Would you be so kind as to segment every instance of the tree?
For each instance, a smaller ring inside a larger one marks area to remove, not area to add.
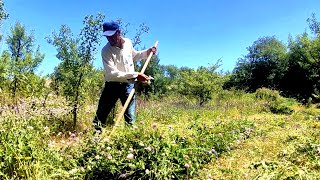
[[[71,30],[68,26],[64,25],[61,26],[59,34],[53,32],[52,36],[47,39],[49,43],[57,47],[57,58],[62,62],[55,69],[52,77],[57,89],[62,92],[62,93],[70,103],[72,107],[73,121],[73,126],[75,129],[77,120],[77,115],[79,107],[83,102],[86,92],[86,82],[90,82],[90,74],[93,70],[92,62],[98,46],[100,42],[101,25],[103,21],[104,17],[102,14],[99,14],[95,17],[91,15],[85,17],[83,22],[84,26],[81,30],[79,36],[73,37]]]
[[[0,0],[0,27],[1,25],[3,20],[7,19],[9,16],[8,12],[7,14],[4,7],[4,3],[3,0]],[[2,36],[0,33],[0,42],[2,40]]]
[[[16,93],[19,91],[22,92],[29,84],[28,79],[34,76],[36,68],[40,65],[45,55],[40,53],[40,48],[38,47],[34,53],[33,47],[35,39],[33,35],[28,35],[24,26],[17,22],[14,27],[11,28],[11,33],[6,40],[9,50],[10,55],[9,74],[9,78],[11,82],[10,87],[13,97],[16,97]],[[29,90],[33,91],[33,87]]]
[[[8,76],[7,78],[9,71],[9,66],[10,58],[10,54],[8,52],[4,52],[1,57],[0,66],[0,89],[2,89],[8,86]]]
[[[86,96],[88,97],[87,99],[92,101],[93,103],[96,102],[97,98],[98,98],[101,91],[102,87],[104,83],[104,70],[102,69],[93,69],[93,70],[89,72],[88,77],[90,78],[85,78],[84,81],[84,87],[83,87],[86,91]]]
[[[281,89],[286,96],[294,97],[302,101],[306,102],[308,99],[313,97],[317,99],[319,94],[320,86],[319,73],[320,75],[320,40],[318,36],[314,39],[309,38],[308,34],[304,32],[304,34],[297,36],[295,40],[290,39],[289,44],[289,60],[288,69],[283,79]]]
[[[161,79],[160,79],[163,74],[160,64],[159,65],[160,60],[157,55],[153,55],[144,73],[149,76],[153,77],[154,79],[151,84],[147,85],[145,85],[139,82],[136,85],[137,93],[147,95],[151,93],[154,94],[155,94],[160,91],[159,87],[161,83]],[[141,70],[144,65],[144,61],[140,61],[136,63],[136,70]]]
[[[288,46],[289,50],[288,55],[288,63],[286,72],[281,83],[281,88],[282,94],[286,96],[293,97],[305,103],[306,103],[312,99],[316,102],[319,102],[320,98],[320,80],[319,78],[320,70],[320,22],[316,18],[314,13],[312,17],[307,19],[311,32],[316,36],[310,37],[307,32],[299,35],[294,39],[290,37]]]
[[[146,72],[147,75],[151,75],[154,79],[149,86],[146,86],[138,85],[138,92],[140,91],[139,90],[146,95],[152,94],[158,96],[156,97],[160,97],[167,94],[171,92],[175,89],[177,89],[176,87],[177,83],[176,82],[179,78],[180,70],[179,68],[173,65],[161,65],[159,64],[159,60],[157,55],[153,56],[149,66],[147,67]]]
[[[272,88],[278,88],[287,64],[286,53],[286,46],[281,42],[273,36],[271,37],[264,37],[260,38],[254,42],[252,46],[248,47],[247,50],[249,51],[247,55],[239,59],[237,63],[236,68],[234,69],[229,81],[223,86],[226,88],[235,87],[238,89],[243,89],[252,92],[259,88],[263,87]]]
[[[136,29],[136,32],[133,38],[132,39],[132,43],[133,47],[135,47],[141,45],[141,37],[144,33],[148,33],[150,28],[144,23],[141,23],[138,29]],[[124,37],[125,36],[127,35],[129,31],[128,29],[130,25],[130,23],[127,23],[125,22],[120,18],[116,20],[116,21],[119,25],[121,29],[121,33]]]
[[[1,57],[0,62],[0,93],[1,91],[1,90],[5,85],[7,79],[6,79],[8,67],[9,59],[9,55],[8,53],[4,53]],[[3,21],[4,20],[8,18],[8,14],[6,12],[4,8],[4,4],[2,0],[0,0],[0,27]],[[0,33],[0,41],[2,40],[2,36]]]
[[[315,61],[314,62],[315,67],[317,67],[317,71],[313,71],[318,74],[315,74],[312,76],[316,78],[315,79],[315,83],[313,86],[313,92],[312,96],[318,103],[320,100],[320,79],[315,77],[318,77],[319,77],[320,69],[319,65],[320,63],[320,21],[317,20],[315,13],[313,13],[311,18],[308,19],[309,27],[311,30],[315,35],[315,37],[312,44],[313,44],[312,56]]]
[[[153,93],[161,96],[164,95],[168,94],[169,93],[174,91],[171,91],[175,88],[176,82],[179,76],[180,71],[179,68],[173,65],[160,65],[160,69],[159,73],[154,76],[155,80],[154,81],[154,91]]]
[[[188,68],[182,68],[182,70],[180,73],[180,77],[178,81],[178,92],[179,92],[184,95],[198,99],[199,105],[201,106],[212,98],[213,93],[218,91],[218,90],[222,85],[222,79],[217,72],[215,72],[219,66],[218,64],[208,67],[204,67],[202,66],[195,70]]]
[[[162,67],[164,74],[164,76],[172,80],[176,78],[178,76],[179,72],[179,68],[173,65],[163,65]]]
[[[317,19],[315,13],[313,13],[311,18],[308,18],[307,21],[309,23],[309,27],[312,32],[316,35],[320,36],[320,23]]]

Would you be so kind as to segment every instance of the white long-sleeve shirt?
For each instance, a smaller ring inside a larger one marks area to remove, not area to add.
[[[128,79],[136,78],[138,76],[138,72],[135,72],[134,68],[134,64],[133,61],[141,59],[147,59],[147,50],[140,51],[136,51],[133,47],[131,40],[127,38],[123,38],[125,42],[124,41],[123,47],[122,49],[115,46],[111,46],[108,42],[102,49],[101,54],[104,68],[105,72],[105,80],[109,82],[109,81],[120,82],[128,82]]]

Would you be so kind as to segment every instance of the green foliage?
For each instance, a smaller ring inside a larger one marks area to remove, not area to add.
[[[256,94],[247,94],[242,91],[223,91],[213,97],[219,98],[209,102],[210,106],[194,108],[193,103],[184,98],[174,96],[160,99],[156,101],[139,101],[137,123],[133,126],[118,126],[112,137],[107,137],[111,130],[108,126],[100,136],[94,135],[90,123],[95,111],[95,106],[90,104],[80,111],[82,119],[78,125],[84,131],[70,132],[60,131],[66,129],[69,124],[61,122],[66,120],[64,115],[69,114],[62,97],[49,96],[45,108],[42,104],[43,99],[31,99],[31,101],[21,102],[18,106],[2,103],[0,111],[2,118],[0,122],[0,179],[117,179],[122,177],[129,179],[205,179],[196,177],[199,171],[206,171],[206,179],[210,171],[222,171],[226,174],[230,175],[237,169],[229,167],[229,172],[223,167],[226,163],[229,166],[236,164],[237,168],[243,169],[250,168],[248,172],[249,177],[291,177],[300,170],[304,170],[309,177],[317,177],[319,142],[319,133],[300,133],[304,135],[308,135],[309,141],[300,141],[299,136],[291,135],[286,139],[280,138],[278,134],[274,135],[280,142],[270,138],[266,133],[274,134],[274,130],[282,134],[299,132],[303,129],[307,132],[318,132],[320,127],[319,121],[315,119],[320,112],[310,108],[291,115],[277,115],[266,112],[260,114],[260,110],[265,107],[266,102],[279,98],[279,93],[266,89],[259,89]],[[280,154],[273,146],[285,146],[292,141],[294,149]],[[270,151],[272,159],[260,155],[262,151]],[[209,163],[221,167],[204,169]],[[307,123],[311,127],[297,127]],[[279,158],[284,161],[277,161],[272,158]],[[249,159],[241,165],[241,160]],[[269,141],[264,148],[260,146]],[[290,103],[290,99],[282,102]],[[229,179],[244,179],[235,177]],[[252,147],[247,146],[252,143]],[[288,172],[286,168],[291,168]],[[288,130],[284,128],[292,128]]]
[[[243,89],[252,92],[259,88],[265,87],[270,88],[278,88],[279,86],[280,80],[286,67],[286,49],[285,45],[274,37],[262,37],[255,41],[252,46],[251,46],[246,49],[249,51],[247,55],[242,58],[240,58],[230,78],[230,80],[225,83],[224,87],[227,88],[235,87],[238,89]]]
[[[155,79],[153,80],[152,81],[150,85],[146,85],[141,83],[137,83],[136,86],[137,91],[139,94],[150,95],[150,94],[159,95],[165,94],[165,90],[164,89],[166,85],[167,85],[165,80],[163,77],[164,72],[159,63],[160,61],[159,57],[157,55],[153,55],[151,58],[149,63],[144,73],[149,76],[150,76]],[[136,70],[139,71],[139,69],[142,69],[144,65],[144,61],[141,61],[136,63]]]
[[[154,69],[156,69],[155,73],[151,76],[155,78],[154,79],[151,83],[150,87],[147,88],[147,90],[155,96],[153,97],[161,97],[169,95],[175,93],[177,81],[178,81],[180,70],[179,68],[173,65],[161,65],[157,64]],[[147,71],[149,71],[147,67]],[[155,71],[150,71],[152,72],[154,72]]]
[[[104,18],[103,14],[99,14],[95,17],[91,16],[86,16],[83,22],[84,26],[81,30],[79,36],[75,37],[74,38],[70,28],[65,25],[61,26],[60,31],[58,34],[54,32],[52,37],[48,38],[48,42],[56,47],[58,52],[57,57],[61,62],[55,70],[51,77],[53,81],[53,87],[58,91],[58,95],[61,92],[66,98],[70,103],[73,108],[72,111],[74,122],[74,127],[76,126],[77,116],[77,112],[79,107],[85,99],[87,89],[84,89],[94,82],[92,82],[96,80],[90,80],[91,77],[97,77],[93,69],[92,62],[94,58],[94,55],[100,42],[100,35],[99,37],[102,22]]]
[[[35,74],[31,74],[25,77],[27,78],[23,80],[26,82],[26,85],[23,90],[29,97],[38,97],[43,96],[46,90],[45,83],[47,79],[45,77],[41,77]]]
[[[265,88],[260,88],[255,92],[256,98],[261,99],[266,101],[269,108],[272,113],[279,114],[289,114],[293,113],[292,105],[296,103],[295,102],[294,100],[281,97],[278,91],[272,90]]]
[[[309,27],[312,32],[318,36],[320,35],[320,22],[317,20],[316,15],[317,14],[313,13],[311,18],[308,18],[307,21],[309,23]]]
[[[129,179],[182,179],[194,176],[199,169],[205,164],[213,160],[213,162],[223,154],[230,151],[237,140],[241,141],[247,138],[252,130],[252,124],[245,121],[222,121],[214,111],[203,109],[195,110],[180,108],[170,105],[172,100],[166,99],[158,101],[162,103],[153,102],[146,105],[147,108],[142,108],[139,114],[138,123],[133,127],[126,127],[117,129],[117,133],[109,139],[102,135],[86,141],[83,146],[87,148],[83,156],[79,158],[79,165],[86,168],[86,178],[99,179],[116,179],[120,177],[125,177]]]
[[[9,88],[12,93],[13,97],[17,97],[16,96],[18,92],[22,95],[31,95],[30,92],[37,91],[35,85],[40,83],[41,80],[38,78],[39,81],[35,81],[38,80],[34,78],[36,69],[42,61],[44,57],[44,55],[40,53],[40,48],[38,47],[35,52],[33,51],[34,41],[35,41],[33,35],[28,35],[26,31],[24,26],[17,22],[11,30],[11,35],[8,36],[6,40],[9,50],[8,52],[5,52],[2,56],[4,59],[9,58],[9,67],[6,76],[10,82]],[[33,79],[34,84],[30,84],[29,79]],[[10,55],[8,58],[8,53]]]
[[[4,4],[3,0],[0,0],[0,25],[2,25],[3,20],[7,19],[9,16],[9,14],[5,11]],[[2,36],[0,33],[0,42],[2,40]]]
[[[181,70],[180,74],[180,78],[178,80],[178,92],[184,95],[197,99],[199,103],[199,105],[202,105],[207,102],[212,98],[213,93],[219,91],[221,87],[222,83],[222,79],[219,74],[216,71],[215,73],[216,69],[220,66],[217,65],[213,65],[215,66],[207,67],[200,67],[196,70],[191,69]]]
[[[263,178],[286,179],[317,179],[319,176],[318,172],[320,167],[319,164],[319,154],[320,150],[319,145],[319,140],[315,138],[296,135],[287,135],[287,142],[285,142],[288,147],[285,149],[277,153],[278,161],[263,161],[255,163],[251,165],[251,169],[256,169],[261,172],[255,178]]]
[[[94,103],[96,103],[99,96],[101,92],[102,87],[104,83],[104,70],[102,69],[91,69],[93,70],[89,72],[88,77],[89,78],[84,79],[83,90],[85,90],[81,93],[85,94],[85,97],[82,98],[84,98],[88,101]]]
[[[9,72],[10,54],[8,52],[4,52],[1,57],[0,66],[0,89],[6,89],[4,88],[8,87],[9,81],[8,76]]]
[[[29,119],[19,118],[5,117],[1,119],[0,138],[0,178],[3,179],[48,179],[57,177],[66,170],[60,169],[63,164],[67,165],[68,162],[64,163],[58,152],[52,151],[49,147],[50,133],[50,129],[43,125],[44,121],[40,121],[36,118],[27,118]]]
[[[248,47],[249,52],[244,58],[240,58],[229,80],[224,84],[224,88],[230,89],[232,87],[245,90],[249,92],[254,92],[256,89],[264,87],[279,90],[283,96],[295,98],[304,103],[307,103],[310,97],[313,103],[320,101],[319,96],[320,83],[319,79],[320,69],[319,63],[320,49],[319,22],[313,13],[312,17],[307,19],[311,32],[316,36],[312,38],[306,33],[299,35],[294,39],[290,37],[289,39],[288,48],[274,37],[263,37],[254,42],[252,46]]]
[[[1,22],[9,17],[9,14],[5,11],[4,4],[3,0],[0,0],[0,22],[3,23]]]
[[[277,101],[273,103],[270,106],[270,110],[272,113],[279,114],[291,114],[295,111],[289,106],[292,106],[292,103],[290,102],[281,102]]]
[[[91,142],[88,143],[88,151],[80,162],[85,166],[91,165],[92,170],[87,172],[87,178],[99,179],[103,178],[114,179],[124,176],[130,179],[160,179],[165,178],[182,179],[189,176],[193,176],[196,171],[200,168],[202,164],[215,160],[222,153],[228,151],[229,145],[231,143],[241,136],[240,134],[244,132],[246,126],[251,126],[244,123],[237,124],[237,123],[219,125],[211,129],[201,122],[201,119],[195,119],[195,123],[190,123],[188,127],[184,130],[185,134],[183,135],[178,131],[173,128],[162,129],[155,124],[148,124],[147,128],[139,125],[136,130],[131,130],[127,129],[123,130],[116,136],[116,141],[106,142],[101,141],[97,143]],[[223,136],[216,135],[220,129],[224,129]],[[231,131],[235,128],[239,130],[237,133]],[[130,154],[134,155],[132,159],[128,156]],[[95,159],[89,157],[100,157]]]
[[[257,89],[255,93],[256,97],[256,98],[264,100],[268,102],[274,102],[279,100],[280,99],[280,95],[278,91],[273,90],[265,88],[261,88]]]
[[[306,103],[309,97],[313,97],[317,99],[313,94],[318,94],[320,86],[319,79],[320,68],[319,63],[320,51],[320,36],[314,39],[310,39],[307,33],[297,36],[296,40],[290,40],[289,45],[289,60],[288,68],[285,75],[283,79],[281,88],[285,96],[294,97]],[[300,82],[299,84],[295,82]]]
[[[112,138],[105,138],[104,134],[95,137],[90,129],[86,129],[87,133],[58,133],[56,127],[60,124],[50,118],[62,116],[68,111],[61,111],[63,102],[55,96],[48,99],[48,109],[35,102],[23,102],[12,110],[7,105],[1,112],[4,118],[0,123],[0,170],[0,178],[35,179],[104,179],[115,179],[122,175],[132,179],[163,179],[177,178],[182,179],[194,176],[205,164],[215,160],[235,147],[235,141],[243,141],[249,137],[253,125],[245,120],[241,121],[221,121],[221,117],[217,117],[217,113],[210,110],[200,109],[195,111],[191,109],[177,108],[167,106],[170,101],[164,101],[156,106],[157,102],[150,103],[139,115],[139,121],[135,127],[125,127],[118,129]],[[83,115],[89,113],[84,110]],[[159,108],[164,109],[159,112]],[[91,114],[94,109],[90,109]],[[128,156],[131,153],[133,157]]]

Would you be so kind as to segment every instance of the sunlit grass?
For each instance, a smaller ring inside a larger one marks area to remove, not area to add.
[[[304,146],[308,142],[312,142],[319,145],[320,140],[319,136],[315,136],[319,130],[320,121],[313,119],[306,119],[304,114],[298,111],[292,115],[276,115],[268,113],[266,114],[259,114],[251,116],[247,119],[255,123],[256,127],[255,131],[249,139],[240,144],[233,152],[226,154],[215,163],[207,165],[199,174],[200,179],[210,178],[215,179],[283,179],[287,178],[304,179],[315,179],[320,176],[319,169],[319,155],[317,150],[311,151],[310,153],[315,155],[316,159],[308,158],[298,150],[300,146]],[[299,110],[306,110],[300,106]],[[315,109],[311,111],[319,111]],[[294,159],[290,159],[293,155]]]

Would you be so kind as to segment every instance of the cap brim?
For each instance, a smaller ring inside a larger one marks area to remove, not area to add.
[[[105,36],[113,36],[117,30],[113,30],[115,31],[104,31],[102,35]]]

